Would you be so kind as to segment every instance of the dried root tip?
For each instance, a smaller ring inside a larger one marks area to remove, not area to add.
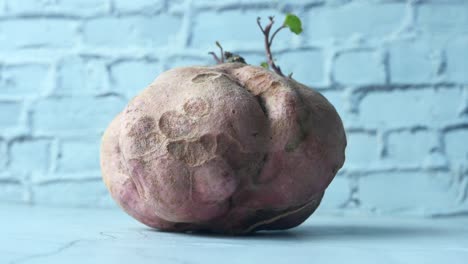
[[[224,53],[226,60],[226,62],[236,63],[240,63],[247,64],[244,58],[237,54],[235,54],[227,51],[225,52]]]
[[[212,56],[216,62],[217,64],[221,64],[223,63],[221,59],[219,59],[219,57],[213,52],[209,52],[208,54],[212,55]]]
[[[213,59],[215,60],[217,64],[228,63],[242,63],[246,64],[246,62],[244,58],[237,54],[232,53],[228,51],[224,51],[223,47],[221,45],[217,40],[215,43],[218,47],[220,51],[220,56],[219,56],[214,52],[209,52],[208,54],[212,55]]]
[[[220,57],[219,57],[214,53],[216,52],[209,52],[208,54],[212,55],[217,64],[221,64],[225,62],[225,53],[222,46],[221,45],[218,41],[215,42],[216,46],[220,49]]]

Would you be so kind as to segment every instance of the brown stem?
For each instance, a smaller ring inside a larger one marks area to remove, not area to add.
[[[224,51],[221,45],[218,41],[215,42],[216,46],[220,49],[220,52],[221,58],[218,57],[215,53],[216,52],[209,52],[208,54],[212,55],[217,64],[221,64],[225,62],[225,58]]]
[[[209,52],[208,54],[212,55],[217,64],[221,64],[222,62],[217,55],[213,52]]]
[[[224,63],[225,61],[225,57],[223,48],[219,42],[217,40],[215,43],[218,47],[220,50],[221,58],[221,62]]]
[[[259,17],[257,17],[257,24],[262,32],[264,32],[264,30],[261,24],[261,18]]]
[[[285,77],[280,68],[280,67],[275,64],[271,50],[272,41],[276,35],[280,30],[284,28],[284,26],[283,26],[279,28],[275,31],[270,40],[270,32],[272,27],[274,23],[274,17],[270,16],[269,18],[270,22],[265,26],[265,28],[262,27],[260,21],[260,17],[257,18],[257,23],[259,26],[261,30],[264,35],[264,40],[266,52],[267,60],[268,65],[269,64],[270,68],[274,70],[277,74],[283,77]]]
[[[279,27],[272,35],[269,41],[270,43],[270,47],[277,33],[283,29],[287,27],[283,25],[284,26]]]

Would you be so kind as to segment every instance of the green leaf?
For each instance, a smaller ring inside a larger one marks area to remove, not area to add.
[[[302,27],[302,23],[299,17],[293,14],[287,14],[283,24],[283,26],[287,27],[294,33],[298,35],[299,34],[303,31]]]
[[[266,69],[269,69],[269,64],[267,62],[263,62],[259,65],[262,67]]]

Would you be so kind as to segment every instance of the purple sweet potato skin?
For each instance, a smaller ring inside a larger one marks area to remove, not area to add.
[[[210,67],[190,67],[173,69],[164,73],[130,102],[126,108],[114,119],[103,135],[101,149],[101,165],[103,178],[113,198],[127,213],[148,226],[167,231],[202,231],[235,234],[244,234],[265,229],[286,229],[299,225],[313,213],[319,204],[327,187],[343,164],[345,157],[346,138],[341,119],[332,105],[319,93],[293,80],[284,78],[262,68],[238,63],[228,63]]]

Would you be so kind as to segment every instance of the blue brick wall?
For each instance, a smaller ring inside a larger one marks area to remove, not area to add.
[[[206,65],[213,62],[206,52],[216,49],[213,42],[219,39],[226,49],[240,53],[250,62],[257,65],[264,60],[262,37],[255,23],[256,16],[275,15],[280,21],[286,12],[294,12],[304,20],[304,32],[300,37],[284,32],[279,34],[273,47],[279,64],[287,73],[293,72],[296,79],[321,91],[336,107],[344,121],[349,141],[346,164],[330,187],[321,210],[326,211],[430,215],[448,215],[468,213],[468,0],[423,0],[415,1],[393,0],[276,0],[217,0],[0,0],[0,202],[63,206],[113,206],[100,178],[98,150],[100,138],[105,127],[129,100],[164,70],[185,65]]]

